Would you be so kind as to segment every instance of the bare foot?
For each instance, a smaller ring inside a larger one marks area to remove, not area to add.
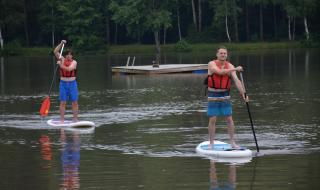
[[[213,150],[214,148],[214,144],[209,144],[208,146],[208,150]]]
[[[234,142],[232,144],[231,142],[231,147],[235,149],[239,149],[241,147]]]
[[[78,121],[77,117],[76,120],[74,117],[73,122],[78,122]]]

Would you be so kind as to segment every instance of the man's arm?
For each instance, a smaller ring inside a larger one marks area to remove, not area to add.
[[[242,97],[245,101],[249,101],[247,97],[245,97],[245,91],[242,84],[237,75],[236,72],[232,72],[231,75],[232,78],[235,84],[235,85]]]
[[[59,52],[62,47],[62,45],[66,43],[65,39],[64,41],[63,39],[57,47],[56,45],[56,48],[54,50],[54,54],[57,59],[61,58],[60,57],[60,52]],[[63,58],[62,54],[61,57]]]
[[[214,63],[214,61],[213,61],[209,62],[209,63],[208,67],[211,72],[211,73],[215,73],[219,75],[222,75],[229,74],[235,71],[242,71],[242,67],[240,66],[239,66],[235,68],[234,67],[234,66],[230,64],[230,68],[228,69],[221,69],[215,65],[217,64]]]

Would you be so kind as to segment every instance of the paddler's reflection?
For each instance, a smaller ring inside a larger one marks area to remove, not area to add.
[[[228,180],[226,181],[220,179],[218,183],[217,169],[216,171],[216,169],[215,162],[211,160],[210,163],[210,190],[232,190],[236,189],[236,166],[234,165],[230,165],[229,168],[228,176]]]
[[[39,140],[41,147],[41,155],[43,160],[46,161],[46,164],[45,164],[41,167],[46,168],[51,168],[52,153],[50,140],[49,136],[45,135],[41,135]]]
[[[75,189],[79,189],[80,187],[79,169],[80,159],[80,141],[79,134],[73,131],[71,137],[68,136],[70,135],[66,135],[64,129],[61,129],[61,137],[60,135],[62,146],[61,159],[62,165],[63,177],[61,185],[61,189],[68,190]]]

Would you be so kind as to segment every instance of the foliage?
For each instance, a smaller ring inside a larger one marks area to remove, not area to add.
[[[190,52],[192,49],[191,45],[185,40],[183,39],[181,40],[175,44],[175,51],[180,52]]]
[[[4,55],[18,55],[22,54],[22,47],[21,43],[17,40],[13,40],[15,41],[12,41],[6,44],[5,48],[1,51],[1,54]]]
[[[97,7],[94,0],[88,0],[84,1],[80,0],[71,0],[69,1],[64,1],[59,4],[58,9],[61,16],[61,21],[63,24],[63,33],[67,38],[68,40],[72,42],[72,47],[80,51],[85,50],[89,50],[97,47],[101,47],[103,45],[101,37],[97,34],[100,32],[96,30],[97,26],[101,21],[101,14],[95,11]]]
[[[0,0],[0,26],[5,46],[15,41],[24,46],[47,46],[52,43],[56,44],[63,39],[68,40],[68,45],[77,50],[84,51],[103,49],[106,45],[138,43],[143,44],[148,44],[152,42],[157,42],[157,48],[163,42],[176,44],[180,38],[179,34],[190,43],[217,42],[227,42],[226,27],[227,26],[232,41],[236,40],[236,36],[242,42],[260,41],[261,28],[260,13],[263,14],[263,23],[268,27],[263,27],[263,40],[268,41],[287,39],[288,31],[288,17],[296,23],[291,25],[296,40],[305,37],[304,18],[307,22],[310,34],[310,42],[302,42],[308,44],[313,44],[317,39],[316,35],[320,28],[320,24],[318,21],[320,4],[318,0],[222,0],[194,1],[202,4],[202,12],[197,9],[201,6],[196,3],[196,19],[202,18],[201,32],[197,31],[193,22],[191,1],[171,0],[162,1],[158,0],[147,1],[143,0],[71,0],[67,1],[59,0]],[[228,24],[226,25],[226,14],[228,18]]]
[[[113,13],[112,18],[113,21],[121,25],[127,26],[126,27],[129,36],[136,37],[140,36],[138,35],[143,35],[145,32],[145,20],[144,15],[148,14],[147,13],[146,11],[147,9],[146,4],[141,0],[130,0],[123,2],[122,3],[118,1],[112,0],[109,6],[109,10]]]
[[[156,7],[155,5],[148,1],[148,3],[143,0],[130,0],[124,1],[119,3],[119,1],[113,0],[110,4],[109,8],[113,14],[112,19],[117,23],[126,26],[127,31],[130,36],[135,37],[139,34],[139,35],[143,35],[144,33],[149,32],[159,31],[162,27],[167,28],[171,27],[171,13],[165,10],[161,7]]]
[[[311,48],[319,48],[320,46],[320,34],[315,34],[311,35],[309,40],[302,40],[301,43],[304,47]]]
[[[59,0],[44,0],[40,2],[40,12],[38,20],[39,20],[39,23],[41,23],[40,27],[41,31],[40,33],[48,38],[49,39],[45,40],[46,43],[50,42],[52,39],[47,36],[49,36],[56,31],[58,31],[62,30],[61,22],[58,21],[61,19],[59,14],[58,13],[57,7],[59,3]],[[53,45],[55,44],[50,44]]]

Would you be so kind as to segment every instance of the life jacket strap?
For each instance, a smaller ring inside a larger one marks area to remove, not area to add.
[[[223,97],[208,97],[208,101],[221,101],[228,100],[232,97],[230,96],[225,96]]]
[[[228,89],[220,89],[212,88],[208,87],[208,91],[211,92],[226,92],[231,90]]]

